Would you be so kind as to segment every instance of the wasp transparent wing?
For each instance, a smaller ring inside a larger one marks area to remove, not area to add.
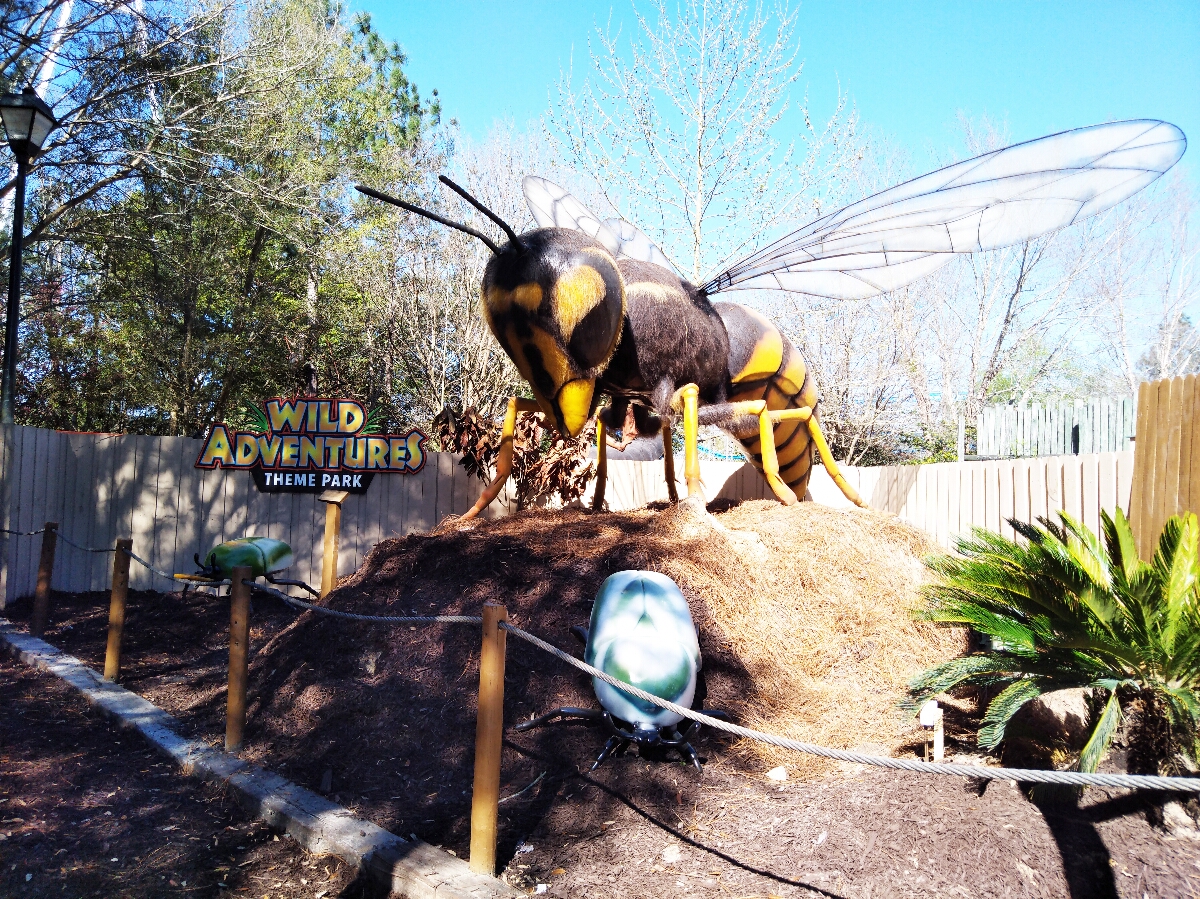
[[[604,221],[604,225],[613,233],[621,243],[616,256],[655,264],[675,273],[675,268],[657,246],[639,229],[631,223],[620,218],[613,217]]]
[[[538,226],[544,228],[554,227],[580,231],[595,239],[616,256],[621,248],[621,239],[616,235],[573,196],[556,184],[538,176],[526,176],[521,183],[527,203]]]
[[[1112,207],[1153,182],[1177,162],[1186,148],[1186,138],[1177,126],[1155,120],[1134,120],[1076,129],[1005,148],[948,167],[881,192],[821,218],[744,259],[704,286],[708,294],[730,289],[768,288],[846,299],[864,299],[903,286],[939,268],[954,255],[996,249],[1047,234]]]

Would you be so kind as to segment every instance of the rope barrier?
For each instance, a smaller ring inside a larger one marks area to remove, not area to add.
[[[149,570],[163,578],[168,580],[175,584],[179,583],[172,574],[163,571],[153,566],[148,562],[135,554],[131,551],[122,549],[132,560],[136,561]]]
[[[294,607],[342,619],[369,622],[395,624],[465,624],[482,625],[482,618],[475,616],[377,616],[346,612],[315,605],[296,598],[276,589],[262,585],[250,580],[243,581],[256,590],[273,595]]]
[[[1145,775],[1097,774],[1079,772],[1008,768],[926,762],[875,756],[818,746],[743,727],[708,716],[668,701],[619,680],[507,622],[500,622],[499,627],[587,673],[632,696],[642,699],[685,718],[719,730],[779,747],[839,761],[930,774],[951,775],[988,780],[1001,779],[1032,783],[1043,783],[1073,786],[1099,786],[1176,791],[1200,792],[1200,778],[1168,777]]]
[[[0,533],[1,533],[13,536],[31,536],[44,533],[45,528],[40,528],[40,529],[28,532],[21,532],[0,528]]]
[[[115,548],[88,548],[76,543],[67,537],[60,530],[57,535],[59,539],[71,546],[85,552],[96,553],[106,553],[115,552]]]
[[[987,780],[1001,779],[1029,783],[1043,783],[1070,786],[1101,786],[1121,788],[1195,792],[1200,793],[1200,778],[1097,773],[994,767],[948,763],[934,763],[877,756],[819,746],[744,727],[699,713],[669,701],[615,678],[541,639],[507,622],[500,622],[499,627],[576,668],[628,694],[713,729],[778,747],[843,762],[928,774],[948,775]],[[482,624],[482,618],[473,616],[377,616],[339,611],[305,602],[280,591],[245,580],[253,588],[276,596],[294,607],[342,619],[380,623],[411,624],[421,623]]]

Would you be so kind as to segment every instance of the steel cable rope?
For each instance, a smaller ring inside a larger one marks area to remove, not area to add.
[[[1107,774],[979,766],[950,763],[934,763],[875,756],[810,744],[747,728],[701,714],[621,681],[561,650],[549,643],[507,622],[500,622],[498,626],[580,670],[591,675],[628,694],[686,718],[724,732],[787,749],[843,762],[930,774],[949,775],[988,780],[1002,779],[1030,783],[1043,783],[1073,786],[1095,786],[1172,791],[1200,792],[1200,778],[1145,775]],[[419,616],[397,617],[364,615],[338,611],[308,603],[246,579],[246,584],[280,598],[293,606],[339,618],[380,623],[447,623],[482,624],[482,618],[470,616]]]
[[[115,552],[115,548],[89,548],[81,545],[68,538],[59,530],[57,537],[69,545],[85,552],[96,553],[102,553]]]
[[[0,533],[15,536],[31,536],[44,533],[45,529],[44,527],[37,530],[26,532],[21,532],[0,528]]]
[[[264,586],[250,580],[242,581],[254,589],[277,597],[294,607],[348,620],[382,623],[409,624],[423,623],[468,624],[482,625],[482,618],[475,616],[377,616],[346,612],[327,608],[303,601],[274,588]]]

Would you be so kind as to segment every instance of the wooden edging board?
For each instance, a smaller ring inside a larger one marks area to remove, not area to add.
[[[179,736],[177,719],[143,698],[104,679],[77,659],[45,642],[15,629],[8,620],[0,618],[0,647],[21,662],[53,674],[82,693],[87,700],[122,726],[138,730],[149,742],[172,758],[186,775],[225,782],[243,807],[270,826],[284,831],[310,852],[336,855],[397,895],[414,899],[506,899],[524,895],[493,878],[470,872],[467,862],[417,840],[405,840],[352,813],[345,808],[261,768],[199,741]]]

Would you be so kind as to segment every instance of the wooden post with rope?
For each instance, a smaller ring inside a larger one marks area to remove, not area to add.
[[[247,582],[253,578],[252,568],[248,566],[236,566],[232,571],[230,637],[225,748],[226,752],[236,752],[242,749],[245,722],[248,669],[249,619],[251,587]]]
[[[44,633],[48,623],[51,603],[51,585],[56,547],[58,522],[46,522],[44,528],[34,602],[30,623],[30,634],[40,638]]]
[[[319,501],[326,503],[325,525],[320,589],[319,596],[323,598],[336,587],[339,547],[340,543],[341,505],[349,495],[348,491],[334,490],[326,490],[317,497]]]
[[[117,539],[114,555],[110,600],[109,620],[104,673],[104,679],[109,682],[116,682],[119,672],[131,558],[132,540],[127,538]]]
[[[503,711],[506,632],[498,625],[507,620],[507,611],[504,605],[488,603],[483,606],[483,636],[480,663],[480,675],[471,822],[471,835],[469,863],[471,872],[495,876],[497,829],[503,725]]]

